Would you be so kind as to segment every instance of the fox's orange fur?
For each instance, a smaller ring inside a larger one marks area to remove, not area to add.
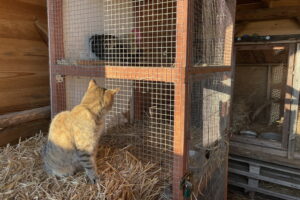
[[[99,87],[94,80],[91,80],[87,90],[80,104],[76,106],[70,111],[64,111],[55,116],[51,123],[49,131],[48,140],[43,152],[43,158],[45,165],[46,171],[51,174],[59,176],[66,176],[74,174],[78,169],[83,168],[86,172],[91,181],[95,183],[97,179],[96,167],[95,163],[96,151],[100,137],[102,134],[104,126],[104,116],[112,107],[115,95],[120,89],[109,90]]]

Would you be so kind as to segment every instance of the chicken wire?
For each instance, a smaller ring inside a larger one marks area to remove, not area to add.
[[[64,0],[62,4],[63,10],[63,25],[64,27],[62,32],[64,45],[63,49],[56,49],[60,55],[57,64],[70,65],[97,65],[102,64],[114,66],[165,67],[173,67],[175,60],[176,36],[176,10],[177,0],[166,0],[162,1],[158,0],[137,1],[127,0],[85,0],[81,1],[71,0]]]
[[[183,108],[186,100],[183,96],[185,80],[185,61],[184,34],[183,25],[187,22],[182,20],[185,13],[179,12],[178,4],[182,4],[183,0],[142,0],[138,1],[126,0],[86,0],[80,1],[70,0],[56,1],[48,1],[51,60],[52,114],[65,110],[69,110],[79,103],[91,78],[95,79],[99,85],[108,88],[121,88],[121,91],[117,94],[113,108],[105,120],[105,134],[100,143],[123,147],[129,145],[134,147],[133,154],[143,161],[155,163],[162,168],[161,181],[169,187],[167,199],[172,199],[172,192],[175,198],[180,198],[179,182],[185,165],[183,155],[175,155],[186,141],[180,141],[174,137],[181,134],[175,127],[183,131],[182,126],[190,126],[180,122],[184,121],[178,113],[187,113]],[[212,13],[222,11],[224,15],[212,17],[208,20],[217,20],[209,25],[207,20],[198,22],[194,21],[197,26],[201,25],[202,31],[206,25],[213,35],[221,38],[221,43],[213,46],[208,45],[212,39],[207,31],[202,35],[196,26],[193,27],[201,41],[192,45],[195,50],[193,58],[197,58],[194,64],[207,64],[211,65],[224,64],[231,51],[225,51],[227,43],[231,45],[230,38],[225,41],[226,29],[229,25],[229,8],[234,1],[214,0],[214,4],[209,4]],[[210,107],[214,109],[193,121],[209,119],[215,120],[215,124],[209,125],[207,120],[202,126],[203,130],[196,132],[203,145],[212,141],[220,136],[218,129],[225,126],[218,124],[216,120],[222,120],[221,124],[227,123],[221,118],[217,117],[217,98],[222,99],[221,93],[215,93],[215,90],[220,92],[222,84],[230,84],[224,82],[226,73],[216,73],[215,76],[207,75],[208,79],[200,84],[206,96],[203,100],[199,97],[196,101],[205,101],[204,108],[208,111]],[[201,5],[207,2],[194,0],[194,12],[198,16],[197,10],[202,9]],[[220,22],[221,19],[226,21],[227,26]],[[221,45],[224,50],[217,52],[217,51]],[[220,107],[224,110],[226,106],[225,103]],[[187,106],[193,106],[193,102]],[[210,136],[204,135],[209,132]],[[205,41],[205,45],[200,44]]]
[[[124,147],[130,145],[135,147],[134,154],[139,158],[145,161],[155,163],[162,168],[164,176],[160,178],[170,181],[173,163],[173,138],[174,116],[174,85],[170,83],[143,81],[138,81],[119,79],[111,79],[95,77],[91,77],[101,86],[109,89],[120,88],[120,92],[116,96],[112,110],[105,118],[105,136],[101,139],[104,144],[114,145],[118,147]],[[80,103],[88,85],[90,77],[84,77],[66,76],[66,107],[68,111]]]
[[[203,0],[194,0],[193,33],[193,63],[195,67],[208,66],[216,66],[231,65],[229,61],[231,60],[232,33],[228,31],[233,24],[234,15],[235,1],[233,0],[228,1],[224,0],[211,0],[207,1]]]
[[[255,132],[259,135],[260,133],[269,132],[282,133],[284,124],[284,109],[287,84],[288,68],[288,52],[286,46],[280,46],[280,49],[274,49],[270,47],[267,49],[255,49],[241,50],[237,51],[237,66],[235,74],[234,98],[233,107],[233,131],[238,134],[241,130],[250,130]]]
[[[190,127],[191,125],[190,136],[191,134],[189,149],[189,168],[193,175],[193,185],[195,186],[194,191],[199,198],[202,199],[201,194],[206,198],[213,199],[221,198],[224,194],[224,187],[217,187],[217,185],[223,182],[225,185],[225,169],[220,166],[223,166],[227,159],[227,151],[228,151],[226,135],[226,130],[229,125],[229,108],[231,97],[231,72],[219,72],[212,74],[206,74],[205,76],[192,80],[190,85],[191,89],[191,116]],[[210,183],[205,185],[203,189],[199,189],[200,185],[209,180]]]

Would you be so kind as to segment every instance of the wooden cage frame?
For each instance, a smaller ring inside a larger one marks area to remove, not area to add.
[[[64,52],[57,53],[54,49],[64,49],[63,36],[63,2],[60,0],[48,0],[49,37],[50,59],[51,104],[52,116],[57,113],[66,109],[66,104],[62,103],[58,104],[58,102],[66,102],[66,89],[64,77],[68,75],[79,76],[95,76],[116,79],[139,80],[143,79],[153,81],[171,82],[175,84],[174,117],[174,160],[173,164],[174,168],[173,175],[173,199],[183,199],[182,191],[179,189],[180,177],[183,177],[187,171],[187,141],[189,129],[189,107],[188,82],[192,75],[200,75],[218,72],[229,72],[233,69],[231,59],[233,42],[234,14],[232,17],[231,25],[226,28],[224,54],[224,66],[197,67],[193,67],[192,60],[192,39],[193,35],[191,30],[193,25],[192,19],[193,11],[193,4],[195,0],[177,0],[177,15],[176,54],[175,67],[171,68],[167,67],[131,67],[105,66],[105,64],[96,64],[87,68],[83,66],[61,65],[57,65],[56,61],[63,58]],[[151,80],[146,74],[153,74]],[[227,196],[227,191],[225,188],[224,200]],[[227,180],[227,171],[224,179]],[[55,16],[56,20],[54,21],[52,16]]]
[[[230,153],[237,155],[253,158],[269,162],[295,167],[299,166],[300,162],[300,154],[295,151],[295,138],[298,109],[299,100],[300,99],[294,96],[299,96],[299,91],[294,87],[299,87],[299,78],[296,77],[300,75],[299,63],[300,64],[300,40],[284,40],[282,41],[254,42],[240,42],[235,45],[235,50],[248,50],[269,49],[275,47],[283,47],[288,50],[287,77],[287,81],[285,86],[284,101],[284,121],[282,133],[283,135],[281,142],[269,141],[265,141],[252,138],[245,138],[241,136],[234,136],[231,138]]]

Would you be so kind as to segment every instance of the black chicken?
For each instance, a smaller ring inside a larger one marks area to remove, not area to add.
[[[126,62],[138,62],[138,60],[141,55],[141,50],[139,49],[135,52],[137,53],[132,53],[129,45],[122,44],[122,41],[117,37],[112,35],[108,35],[102,34],[101,35],[95,34],[89,39],[91,51],[101,60],[115,61]]]

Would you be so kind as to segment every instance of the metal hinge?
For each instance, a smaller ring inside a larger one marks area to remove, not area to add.
[[[57,75],[55,76],[56,78],[56,82],[59,83],[65,82],[64,81],[64,77],[61,75]]]

